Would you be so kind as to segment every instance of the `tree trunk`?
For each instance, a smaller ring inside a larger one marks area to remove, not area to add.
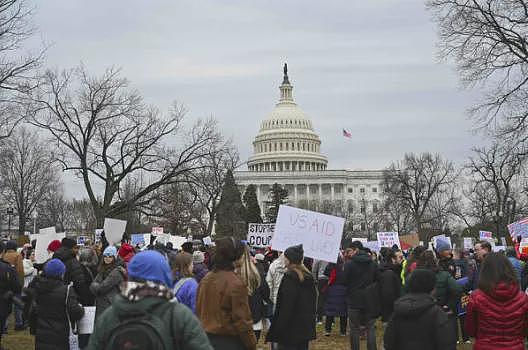
[[[25,215],[24,215],[19,214],[18,232],[19,236],[20,236],[24,235],[26,223],[26,219]]]

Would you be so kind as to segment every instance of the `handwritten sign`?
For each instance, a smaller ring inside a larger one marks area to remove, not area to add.
[[[204,237],[203,240],[204,245],[209,246],[213,245],[212,244],[212,240],[210,236],[206,236],[208,237]]]
[[[484,241],[493,242],[494,244],[494,241],[492,237],[492,232],[488,231],[479,231],[479,234],[480,240]]]
[[[361,242],[364,247],[368,241],[368,239],[366,238],[357,237],[353,237],[352,240],[352,242],[357,241]]]
[[[170,235],[169,238],[169,240],[172,244],[174,249],[181,249],[182,244],[186,242],[187,242],[187,238],[182,236],[174,236]]]
[[[288,206],[280,205],[274,233],[271,244],[274,250],[283,251],[287,248],[295,245],[302,244],[304,250],[305,256],[329,262],[337,262],[341,240],[343,232],[344,219],[342,218],[320,213],[296,208]]]
[[[377,235],[378,240],[380,249],[382,247],[386,247],[391,248],[395,245],[396,245],[401,249],[400,241],[398,236],[398,232],[378,232]]]
[[[131,244],[134,246],[138,245],[141,247],[145,245],[145,238],[144,234],[132,234],[131,237]]]
[[[39,230],[39,234],[44,234],[42,235],[49,234],[55,234],[56,232],[55,226],[51,226],[53,227],[44,228]]]
[[[473,249],[473,242],[471,237],[464,237],[463,240],[464,240],[463,242],[464,250],[468,250]]]
[[[93,333],[95,317],[96,307],[94,306],[87,306],[85,307],[84,308],[84,316],[79,320],[77,324],[78,326],[78,333],[81,334],[91,334]]]
[[[370,250],[378,253],[380,249],[379,242],[377,241],[368,241],[365,245],[364,243],[364,247],[370,249]]]
[[[275,228],[275,224],[263,224],[249,223],[248,230],[247,241],[250,246],[253,247],[265,248],[270,246],[273,235]]]
[[[108,218],[105,218],[104,225],[104,230],[106,239],[110,245],[116,244],[116,243],[120,242],[125,231],[127,223],[127,221],[120,220]]]
[[[101,237],[103,230],[104,229],[95,229],[94,233],[95,235],[95,243],[97,243],[101,241]]]
[[[156,237],[155,243],[158,244],[166,245],[170,240],[170,235],[168,234],[158,234]]]
[[[151,233],[156,236],[161,235],[165,234],[164,233],[164,231],[163,227],[152,227]]]
[[[88,239],[88,237],[86,236],[78,236],[77,239],[77,244],[80,245],[84,245],[85,243]]]
[[[45,262],[49,259],[49,255],[47,249],[48,245],[54,240],[61,240],[65,237],[65,233],[54,233],[40,234],[40,233],[36,235],[36,242],[35,253],[36,263],[41,264]]]

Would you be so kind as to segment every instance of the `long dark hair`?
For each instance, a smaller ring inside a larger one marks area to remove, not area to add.
[[[240,241],[235,239],[231,237],[215,240],[216,248],[214,259],[214,270],[232,271],[235,269],[234,262],[240,258],[243,255],[245,247]]]
[[[508,284],[518,284],[517,278],[511,262],[503,254],[497,253],[489,253],[483,261],[479,277],[478,288],[487,294],[491,294],[498,284],[502,282]]]
[[[418,259],[417,264],[417,268],[427,269],[432,271],[436,274],[439,270],[438,264],[435,256],[434,252],[428,250],[424,252],[423,252]]]

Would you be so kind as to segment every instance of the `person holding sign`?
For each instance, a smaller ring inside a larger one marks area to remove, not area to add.
[[[302,245],[286,248],[284,254],[287,271],[284,275],[277,296],[277,303],[270,328],[266,338],[267,342],[277,342],[279,349],[307,350],[309,342],[316,338],[315,321],[316,323],[316,301],[317,295],[315,281],[311,273],[302,263],[304,253]]]
[[[482,263],[478,285],[478,290],[474,291],[470,296],[466,311],[465,327],[468,334],[476,338],[474,349],[499,350],[497,349],[524,350],[524,341],[528,327],[528,297],[524,292],[520,291],[516,275],[511,264],[505,256],[499,253],[490,253]]]

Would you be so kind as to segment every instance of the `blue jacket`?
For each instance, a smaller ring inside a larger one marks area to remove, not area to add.
[[[511,263],[512,264],[518,280],[519,286],[521,285],[521,276],[523,268],[523,266],[520,260],[519,260],[514,257],[508,257],[508,259]]]
[[[177,285],[179,280],[175,280],[174,291],[175,296],[179,302],[185,305],[191,309],[196,314],[196,303],[198,283],[195,279],[191,277],[192,278],[186,278],[181,286]]]

